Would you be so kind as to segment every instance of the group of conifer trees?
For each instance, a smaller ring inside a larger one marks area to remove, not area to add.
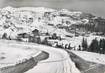
[[[98,53],[105,54],[105,39],[103,39],[97,40],[97,38],[93,39],[90,45],[88,45],[87,40],[88,39],[83,38],[82,43],[82,50],[85,51],[93,52]]]

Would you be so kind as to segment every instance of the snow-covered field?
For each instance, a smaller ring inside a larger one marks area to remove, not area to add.
[[[20,45],[22,44],[18,45],[14,45],[16,44],[14,43],[15,44],[7,42],[2,40],[0,40],[0,67],[4,67],[8,65],[14,65],[18,63],[23,61],[24,59],[28,59],[33,56],[34,56],[39,53],[41,52],[41,51],[37,49],[33,49],[32,47],[24,46]]]
[[[103,64],[105,65],[105,55],[104,54],[100,54],[88,52],[82,51],[72,51],[72,52],[82,58],[87,61],[96,63]]]
[[[26,72],[24,73],[80,73],[78,69],[76,68],[74,63],[73,63],[69,57],[68,53],[66,51],[59,49],[58,49],[51,47],[46,46],[32,43],[19,42],[13,41],[4,40],[0,40],[0,42],[4,42],[2,43],[0,43],[0,45],[7,47],[3,49],[3,46],[0,53],[4,52],[9,55],[2,55],[7,57],[9,58],[5,59],[6,60],[2,62],[5,63],[10,61],[11,62],[17,61],[20,57],[21,58],[23,57],[27,58],[29,54],[30,55],[34,53],[35,55],[37,52],[44,51],[48,53],[49,53],[49,58],[45,60],[38,62],[38,64],[33,68]],[[7,46],[4,44],[8,44]],[[2,60],[0,61],[1,63],[2,61]],[[14,51],[16,52],[11,52]],[[9,45],[9,49],[8,47]],[[12,47],[14,48],[11,48]],[[34,49],[31,49],[32,48]]]
[[[76,50],[80,44],[81,45],[82,40],[83,38],[87,38],[88,45],[90,44],[93,39],[97,38],[98,39],[103,38],[105,37],[96,36],[89,34],[89,36],[81,36],[75,37],[74,35],[76,34],[69,32],[63,28],[58,28],[57,25],[60,25],[60,27],[68,27],[72,25],[73,24],[78,24],[82,22],[82,20],[77,21],[67,17],[63,17],[59,15],[63,13],[72,16],[77,16],[77,17],[83,13],[81,12],[71,12],[65,9],[57,11],[57,10],[41,7],[33,8],[27,7],[17,8],[7,7],[0,10],[1,15],[0,20],[0,38],[2,38],[5,32],[7,35],[4,37],[12,40],[17,39],[19,33],[24,33],[32,34],[32,31],[36,29],[39,30],[40,36],[45,37],[40,33],[49,33],[51,37],[52,33],[56,33],[58,37],[59,36],[65,40],[60,40],[60,42],[57,38],[58,44],[71,44],[71,47],[75,47]],[[26,59],[34,55],[34,56],[38,54],[42,51],[44,51],[48,53],[49,54],[49,58],[43,61],[39,62],[38,63],[35,67],[24,73],[80,73],[78,69],[76,68],[74,63],[71,60],[67,52],[61,49],[55,48],[37,44],[25,42],[21,42],[12,41],[0,40],[0,67],[1,67],[12,64],[17,64],[15,63],[20,62],[24,59]],[[104,58],[105,56],[101,54],[92,53],[79,51],[71,51],[74,53],[78,55],[84,59],[88,61],[104,64],[105,64],[105,60]],[[89,21],[86,19],[84,19],[85,23]],[[73,36],[71,37],[67,37],[67,35],[69,36]],[[57,41],[55,40],[49,40],[52,41]],[[70,23],[67,23],[68,22]]]

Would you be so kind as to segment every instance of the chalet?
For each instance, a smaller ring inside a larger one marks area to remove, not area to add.
[[[40,30],[36,29],[32,31],[32,34],[35,36],[33,37],[38,36],[39,36],[39,31]]]
[[[28,38],[29,36],[29,34],[25,33],[22,33],[18,34],[18,37],[21,38]]]

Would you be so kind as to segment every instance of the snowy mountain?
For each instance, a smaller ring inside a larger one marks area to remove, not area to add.
[[[43,7],[28,7],[14,8],[9,6],[0,10],[0,38],[3,38],[1,37],[6,36],[6,38],[13,39],[17,39],[19,33],[20,34],[26,33],[31,35],[32,33],[35,29],[39,30],[40,34],[40,36],[44,36],[42,35],[48,33],[50,36],[55,33],[62,38],[66,39],[59,42],[64,44],[67,43],[73,43],[78,44],[77,46],[81,44],[81,42],[80,44],[82,38],[69,38],[75,36],[81,36],[85,34],[83,33],[89,33],[89,34],[95,31],[101,32],[100,31],[104,32],[104,25],[103,25],[105,21],[103,20],[105,19],[100,18],[88,13],[85,13],[77,11],[70,11],[66,9],[57,10]],[[80,41],[76,42],[71,39],[80,39]],[[74,48],[74,46],[76,45],[72,44]],[[62,42],[67,41],[64,43]],[[102,29],[99,28],[103,27],[102,28]]]
[[[0,39],[5,39],[11,40],[26,41],[19,44],[23,46],[29,45],[26,47],[30,48],[29,46],[36,49],[37,50],[36,48],[38,48],[38,50],[42,51],[42,50],[48,53],[49,53],[49,58],[39,63],[39,65],[32,69],[25,73],[28,73],[41,71],[41,73],[46,72],[51,70],[52,68],[52,67],[56,67],[52,70],[52,73],[56,73],[54,72],[61,73],[80,73],[78,69],[76,68],[74,63],[71,60],[71,59],[66,51],[61,49],[61,48],[66,49],[70,49],[77,50],[81,44],[83,38],[86,38],[87,42],[87,45],[90,45],[91,41],[96,38],[98,38],[99,41],[102,37],[102,39],[105,39],[105,37],[93,35],[97,32],[104,34],[105,29],[104,31],[105,24],[104,26],[105,20],[105,19],[101,18],[102,17],[97,17],[91,14],[77,11],[70,11],[66,9],[57,10],[43,7],[28,7],[14,8],[10,6],[0,9]],[[83,57],[84,60],[93,62],[98,63],[104,64],[105,60],[103,59],[104,55],[103,55],[92,53],[77,51],[71,51],[75,54],[78,55],[78,53],[81,58]],[[1,52],[2,54],[2,50],[4,53],[6,48],[7,51],[9,51],[14,48],[11,48],[7,50],[6,47],[8,47],[8,45],[4,47],[2,47]],[[25,54],[21,52],[26,52],[27,55],[28,53],[28,52],[19,50],[20,51],[16,51],[22,55],[24,55]],[[51,67],[51,68],[46,68],[45,70],[43,68],[45,67],[49,67],[49,65],[52,61],[54,62]],[[17,56],[18,54],[7,52],[8,54],[13,56],[13,58],[15,54]],[[18,44],[20,42],[14,42],[10,41],[10,43]],[[4,44],[5,40],[4,40],[2,41],[1,40],[1,45]],[[15,45],[15,49],[13,50],[18,50]],[[45,71],[43,71],[43,72],[39,69],[43,69]],[[27,42],[32,42],[30,43],[25,43]],[[49,63],[47,66],[46,63],[48,63]],[[34,43],[38,43],[38,44],[34,44]],[[44,44],[42,45],[38,45],[40,44]],[[7,43],[8,41],[6,40],[6,41]],[[29,51],[31,53],[30,49]],[[55,62],[56,60],[57,64]],[[46,45],[48,46],[43,46]],[[33,50],[32,53],[33,55]],[[92,56],[94,57],[89,57]],[[102,58],[102,62],[101,60]],[[59,64],[58,62],[59,60]]]
[[[52,32],[44,26],[47,26],[49,27],[51,25],[54,26],[50,28],[54,29],[55,29],[56,26],[57,28],[57,29],[61,27],[68,27],[72,25],[72,24],[87,23],[88,21],[87,19],[77,20],[74,19],[78,17],[83,13],[81,12],[70,12],[70,11],[65,9],[59,10],[58,11],[53,9],[41,7],[35,7],[37,8],[31,7],[26,7],[18,8],[14,8],[9,6],[7,7],[6,7],[0,10],[0,23],[1,27],[0,31],[1,29],[4,33],[6,30],[10,30],[12,33],[12,31],[15,32],[30,32],[34,29],[36,28],[40,29],[44,28],[44,30],[49,30],[47,31]],[[10,36],[10,34],[7,35]]]

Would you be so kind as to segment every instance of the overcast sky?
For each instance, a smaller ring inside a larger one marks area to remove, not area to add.
[[[1,7],[11,6],[15,7],[28,6],[32,6],[43,7],[41,6],[47,7],[60,9],[61,8],[66,8],[72,10],[76,10],[86,12],[92,13],[98,16],[101,16],[105,18],[105,0],[0,0],[0,7],[3,8]]]

